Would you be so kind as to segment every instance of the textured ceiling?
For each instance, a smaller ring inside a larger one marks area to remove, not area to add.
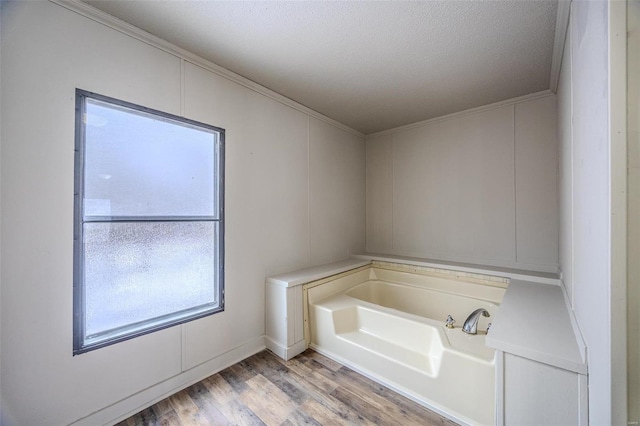
[[[438,1],[416,2],[333,1],[277,2],[194,1],[84,0],[91,5],[366,134],[404,125],[549,88],[555,29],[557,1]]]

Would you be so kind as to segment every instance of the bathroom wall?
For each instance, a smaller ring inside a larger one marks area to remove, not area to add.
[[[628,155],[628,266],[628,292],[627,296],[628,306],[627,312],[628,316],[627,328],[628,336],[628,421],[640,423],[640,1],[627,1],[628,44],[627,49],[627,96],[628,113],[627,117]]]
[[[2,365],[2,328],[1,324],[2,312],[2,246],[1,242],[2,204],[2,185],[0,181],[0,366]],[[0,178],[2,175],[2,151],[1,147],[2,133],[2,85],[0,84]],[[2,81],[2,44],[0,39],[0,82]],[[2,394],[0,389],[0,425],[2,425]],[[2,33],[2,20],[0,16],[0,36]],[[2,371],[0,367],[0,384],[2,383]],[[3,6],[0,2],[0,13],[1,15]]]
[[[573,1],[571,5],[569,30],[565,46],[558,92],[559,116],[560,169],[561,247],[560,267],[567,292],[587,347],[589,375],[589,422],[594,425],[619,424],[612,409],[614,390],[612,363],[616,354],[612,339],[612,310],[611,249],[611,169],[620,165],[612,164],[609,128],[609,49],[608,2]]]
[[[564,47],[562,62],[557,94],[558,116],[559,164],[559,192],[560,224],[559,257],[563,281],[568,298],[573,302],[573,194],[572,190],[573,184],[573,141],[571,75],[571,31],[567,31]]]
[[[1,21],[1,240],[1,411],[4,424],[101,424],[114,421],[185,385],[198,380],[264,347],[264,276],[340,259],[365,248],[365,146],[363,136],[254,84],[187,55],[163,42],[151,43],[105,25],[101,13],[96,20],[52,2],[3,2]],[[77,87],[226,128],[226,312],[72,357],[72,273],[74,146],[74,91]]]
[[[556,96],[542,93],[367,136],[367,252],[390,254],[490,265],[557,273],[558,261],[558,150],[556,132]]]

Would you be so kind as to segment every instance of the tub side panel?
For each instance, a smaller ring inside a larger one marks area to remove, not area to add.
[[[452,347],[439,326],[432,324],[427,320],[420,322],[398,314],[392,316],[382,308],[377,309],[360,305],[360,301],[343,294],[332,297],[310,307],[312,323],[312,336],[311,347],[365,374],[427,406],[460,422],[475,424],[492,424],[494,420],[495,390],[495,364],[493,356],[478,357]],[[478,336],[463,336],[477,343],[484,341]]]

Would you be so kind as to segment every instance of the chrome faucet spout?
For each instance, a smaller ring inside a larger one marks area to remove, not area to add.
[[[486,317],[490,316],[489,312],[483,308],[479,308],[474,311],[469,315],[465,321],[463,326],[462,331],[468,334],[473,334],[473,335],[477,334],[477,326],[480,315]]]

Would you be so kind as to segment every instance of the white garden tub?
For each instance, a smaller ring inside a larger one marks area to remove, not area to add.
[[[486,329],[501,301],[507,285],[507,280],[493,277],[461,277],[455,273],[437,272],[416,268],[414,273],[374,265],[370,267],[307,285],[307,329],[310,346],[316,350],[363,373],[422,404],[460,423],[493,425],[495,405],[495,369],[494,350],[485,346]],[[483,308],[490,312],[491,318],[480,317],[477,335],[467,335],[460,329],[468,315],[477,308]],[[444,326],[448,314],[456,320],[455,328],[449,329]]]

